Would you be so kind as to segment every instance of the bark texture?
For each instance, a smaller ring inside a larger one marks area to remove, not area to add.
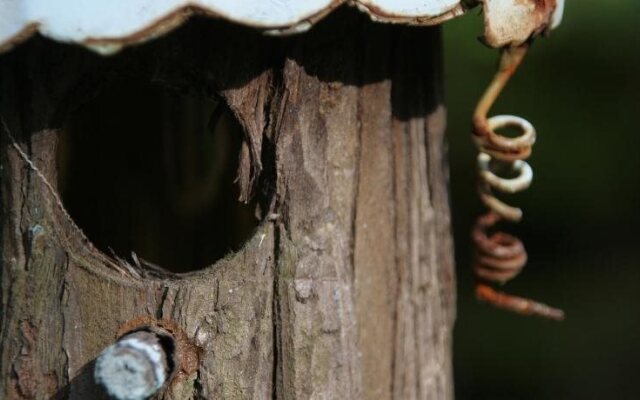
[[[36,168],[32,168],[18,152],[9,134],[2,134],[2,228],[0,397],[9,399],[52,398],[99,398],[91,373],[95,357],[119,335],[141,324],[169,324],[179,338],[181,357],[175,377],[158,399],[452,399],[450,355],[455,296],[444,142],[445,113],[441,88],[440,30],[375,25],[349,9],[329,17],[309,33],[285,39],[264,38],[251,31],[218,22],[196,21],[170,36],[106,60],[71,47],[35,40],[0,58],[0,110],[14,139]],[[110,256],[95,247],[70,217],[57,197],[56,147],[65,115],[124,74],[202,96],[222,96],[244,129],[244,142],[239,157],[240,198],[258,197],[262,220],[258,228],[240,250],[201,270],[180,274],[150,271]]]

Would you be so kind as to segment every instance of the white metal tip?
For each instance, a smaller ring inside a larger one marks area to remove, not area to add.
[[[118,400],[143,400],[153,395],[163,386],[167,375],[165,354],[156,337],[150,341],[132,335],[122,339],[105,349],[97,359],[94,372],[96,382],[102,385],[111,397]]]

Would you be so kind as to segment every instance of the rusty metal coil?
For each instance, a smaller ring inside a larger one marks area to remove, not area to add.
[[[473,117],[473,139],[479,151],[478,160],[479,198],[488,209],[487,213],[479,217],[472,231],[472,239],[475,249],[473,268],[476,279],[476,296],[481,300],[500,308],[527,315],[535,315],[556,320],[564,319],[563,311],[532,300],[507,294],[494,289],[491,284],[503,284],[518,275],[527,262],[527,252],[521,240],[512,235],[497,229],[497,225],[502,221],[517,222],[522,219],[522,209],[507,204],[494,195],[494,191],[512,194],[526,189],[530,186],[533,176],[532,169],[525,160],[531,155],[532,147],[536,139],[536,131],[532,124],[523,118],[511,115],[501,115],[487,118],[487,114],[496,99],[525,56],[528,45],[503,50],[499,69],[491,83],[478,103]],[[508,137],[495,132],[499,129],[509,127],[516,128],[520,134],[514,137]],[[498,170],[502,174],[510,174],[514,176],[508,178],[499,176]]]
[[[473,268],[476,275],[481,278],[488,281],[505,283],[515,277],[522,269],[525,265],[527,260],[527,255],[522,241],[508,233],[502,232],[489,233],[489,231],[500,219],[499,215],[493,212],[489,212],[479,218],[472,232],[472,239],[475,246],[475,258]]]

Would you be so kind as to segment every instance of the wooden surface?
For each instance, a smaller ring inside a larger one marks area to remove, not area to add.
[[[445,112],[442,102],[440,33],[437,28],[422,29],[375,25],[351,10],[334,14],[305,35],[276,40],[221,23],[195,23],[163,39],[106,60],[80,49],[34,40],[0,59],[0,110],[17,142],[41,172],[41,177],[24,162],[5,133],[2,137],[2,234],[0,398],[98,398],[92,375],[93,360],[133,319],[142,318],[173,321],[184,334],[185,343],[197,349],[160,397],[166,399],[452,399],[451,332],[454,319],[455,289],[444,144]],[[244,145],[239,156],[239,184],[243,198],[256,197],[263,217],[258,228],[241,249],[205,268],[185,274],[150,273],[117,260],[95,248],[65,212],[45,180],[55,189],[57,178],[55,150],[65,115],[123,73],[204,96],[222,95],[244,129]]]

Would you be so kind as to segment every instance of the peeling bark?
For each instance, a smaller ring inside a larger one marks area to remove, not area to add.
[[[454,283],[444,146],[444,110],[441,87],[439,30],[376,25],[350,10],[334,14],[309,33],[285,39],[266,38],[251,31],[221,23],[193,23],[175,34],[112,58],[99,58],[82,50],[35,40],[0,58],[0,111],[17,143],[38,170],[31,168],[16,150],[12,138],[3,133],[1,144],[2,226],[0,397],[11,399],[50,398],[101,398],[92,377],[94,357],[137,321],[171,321],[194,352],[193,368],[183,367],[158,398],[289,399],[452,399],[450,352],[454,309]],[[246,132],[239,167],[240,200],[257,196],[264,220],[240,250],[199,271],[179,275],[145,270],[109,256],[93,246],[63,208],[56,195],[57,175],[55,152],[65,114],[125,73],[201,96],[222,96]]]

